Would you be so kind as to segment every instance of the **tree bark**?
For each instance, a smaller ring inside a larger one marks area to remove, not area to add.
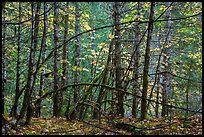
[[[171,23],[170,21],[166,21],[165,29],[164,34],[165,36],[166,34],[166,38],[165,42],[166,41],[165,43],[163,60],[162,62],[164,63],[164,71],[169,72],[170,70],[170,65],[169,61],[170,57],[170,50],[169,45],[171,37],[171,33],[169,33],[169,31],[171,32],[170,28]],[[168,93],[170,92],[171,88],[170,82],[171,84],[170,75],[168,73],[164,73],[163,76],[162,82],[163,86],[162,91],[162,103],[166,104],[168,101]],[[168,114],[167,108],[168,110],[167,106],[163,105],[162,106],[162,117],[163,117],[167,114]],[[166,19],[168,20],[169,19],[171,15],[170,11],[169,9],[166,13],[165,18]],[[169,6],[171,2],[167,2],[169,3],[166,3],[167,8]]]
[[[44,2],[44,24],[42,41],[41,45],[42,49],[41,48],[42,52],[42,63],[45,60],[46,56],[46,42],[47,36],[46,36],[48,25],[48,12],[47,14],[48,10],[47,4],[48,3]],[[44,77],[43,77],[46,72],[45,68],[44,67],[41,73],[40,71],[40,87],[38,95],[41,96],[42,96],[42,95],[44,88]],[[40,117],[41,115],[41,101],[37,103],[35,109],[36,107],[35,112],[35,117]]]
[[[36,68],[38,68],[39,62],[35,63],[35,55],[38,43],[38,36],[39,26],[39,22],[40,8],[41,4],[39,1],[37,4],[36,14],[35,12],[34,28],[33,46],[34,50],[33,55],[32,59],[33,57],[33,68],[35,64],[37,64],[36,67]],[[35,84],[35,82],[37,74],[37,69],[34,71],[34,70],[32,67],[33,71],[32,73],[33,77],[32,80],[31,89],[30,89],[28,97],[29,97],[28,100],[28,104],[26,116],[27,116],[26,119],[26,124],[30,124],[31,119],[32,115],[33,117],[34,107],[32,103],[32,97],[33,91]]]
[[[58,24],[59,18],[58,19],[59,11],[59,4],[58,2],[54,2],[54,23],[53,21],[54,29],[54,46],[55,44],[54,51],[54,66],[53,66],[54,71],[53,75],[54,73],[54,79],[53,83],[54,85],[54,89],[55,91],[58,90],[59,86],[59,82],[58,79],[59,81],[58,66],[58,54],[59,38],[59,28]],[[53,116],[59,117],[61,115],[62,105],[62,92],[55,92],[57,93],[53,94]]]
[[[145,60],[144,64],[143,77],[143,88],[142,95],[141,112],[141,120],[144,120],[146,118],[147,108],[147,103],[146,99],[147,99],[148,81],[148,73],[149,69],[150,55],[150,49],[151,37],[153,29],[153,24],[154,18],[153,20],[154,14],[154,10],[155,2],[151,2],[150,14],[149,19],[148,30],[147,39],[147,43],[145,53]]]
[[[62,67],[62,73],[61,84],[62,86],[66,86],[66,85],[68,82],[67,70],[68,56],[68,44],[64,44],[63,47],[63,51],[62,62],[63,60]],[[65,25],[64,32],[64,42],[66,42],[68,37],[68,27],[69,23],[68,25],[69,15],[67,14],[66,13],[64,21]],[[67,110],[65,114],[66,115],[68,116],[69,110],[69,108],[67,108]],[[69,3],[69,2],[66,2],[66,6],[68,9]],[[70,100],[68,103],[68,106],[70,106]]]
[[[95,7],[95,2],[90,3],[92,4],[91,7],[92,18],[93,20],[96,19],[95,16],[95,9],[96,5]],[[92,50],[95,50],[95,46],[94,41],[95,37],[94,36],[94,31],[92,31],[91,34],[91,46]],[[94,73],[94,64],[92,63],[91,66],[91,79],[93,80],[95,74]],[[95,28],[95,25],[93,21],[92,24],[89,25],[93,28]],[[92,62],[94,61],[94,58],[92,58],[91,61]]]
[[[139,40],[140,29],[138,24],[136,23],[134,27],[135,27],[135,38],[134,36],[135,42],[132,54],[133,54],[134,54],[134,56],[133,57],[133,76],[132,89],[133,94],[139,95],[139,86],[140,88],[138,76],[139,76],[139,65],[140,55],[139,44],[140,38]],[[139,99],[135,96],[133,96],[132,111],[132,115],[133,117],[137,115],[137,110],[138,112],[137,108],[139,103]],[[136,9],[137,11],[137,16],[141,15],[140,14],[140,7],[141,3],[139,1]],[[137,19],[136,17],[136,21],[139,21],[138,17]],[[135,49],[136,47],[136,52],[135,50],[134,47]],[[135,54],[134,53],[134,50],[135,52]]]
[[[75,66],[76,68],[74,78],[74,83],[77,84],[79,83],[80,76],[79,72],[80,62],[80,40],[79,36],[76,37],[75,53]],[[78,2],[74,3],[76,4],[75,7],[75,35],[78,35],[80,33],[80,28],[79,24],[80,20],[79,16],[80,18],[79,9],[79,4]],[[74,103],[77,104],[78,100],[79,90],[80,92],[80,88],[81,87],[77,86],[75,87],[74,88]],[[78,109],[79,108],[75,107],[76,109],[72,116],[71,115],[71,119],[75,119],[79,117],[79,114]]]
[[[62,66],[63,65],[62,80],[62,86],[65,86],[67,81],[67,74],[66,76],[67,70],[67,60],[68,54],[67,56],[68,51],[67,46],[69,45],[65,44],[64,43],[63,50],[63,57],[62,58],[63,62]],[[66,42],[68,37],[68,18],[69,18],[68,14],[66,15],[65,16],[65,20],[64,24],[65,22],[64,37],[64,42]],[[68,5],[69,3],[68,1],[66,6],[67,6],[68,9]]]
[[[19,121],[21,119],[24,117],[25,113],[27,110],[30,100],[30,95],[32,87],[33,81],[33,76],[34,60],[34,51],[35,53],[34,44],[34,4],[32,1],[31,6],[32,19],[33,17],[32,21],[31,34],[31,38],[30,53],[29,60],[28,71],[28,75],[27,79],[26,88],[24,92],[24,96],[23,103],[20,113],[20,114],[17,121]],[[17,123],[19,122],[17,122],[15,122]]]
[[[121,82],[122,75],[121,66],[121,53],[122,49],[121,48],[121,44],[120,42],[121,38],[120,25],[116,25],[114,28],[116,29],[114,31],[115,35],[114,33],[115,39],[114,37],[115,43],[115,59],[114,63],[116,70],[116,75],[115,79],[116,83],[116,88],[122,89]],[[119,115],[123,117],[124,115],[123,100],[124,94],[122,92],[118,92],[117,95],[117,113],[118,117]],[[120,15],[121,17],[120,13],[121,3],[119,2],[114,2],[113,8],[114,10],[113,16],[114,20],[114,24],[120,24]]]
[[[20,46],[21,47],[21,24],[19,24],[18,29],[18,46],[17,53],[18,55],[16,69],[16,89],[15,98],[14,105],[13,105],[10,113],[10,117],[17,116],[18,98],[19,100],[18,95],[20,91],[20,84],[19,86],[20,82],[20,62],[21,50]],[[19,22],[21,22],[22,18],[22,4],[23,3],[19,2]]]
[[[3,24],[2,30],[3,34],[2,39],[3,39],[2,44],[2,108],[3,106],[2,110],[2,114],[4,114],[4,97],[5,91],[6,75],[6,60],[5,56],[6,50],[6,26],[7,28],[6,24]],[[4,8],[6,2],[3,2],[2,5],[2,18],[4,22],[6,17],[6,12]]]

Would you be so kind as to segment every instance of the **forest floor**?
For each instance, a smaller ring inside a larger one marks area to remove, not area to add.
[[[10,135],[114,135],[118,134],[127,135],[139,135],[143,134],[148,135],[202,135],[202,115],[196,115],[190,117],[186,120],[182,118],[175,117],[169,120],[162,118],[148,118],[147,120],[141,121],[135,118],[126,118],[114,120],[115,124],[110,124],[110,122],[103,118],[100,122],[100,124],[98,120],[84,121],[68,121],[64,118],[32,118],[31,124],[27,126],[18,126],[18,130],[9,130],[8,133]]]

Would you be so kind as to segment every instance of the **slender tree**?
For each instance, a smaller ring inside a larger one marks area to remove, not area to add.
[[[25,114],[25,113],[27,110],[30,100],[30,95],[32,87],[33,82],[33,78],[34,62],[34,54],[35,50],[34,45],[34,4],[35,3],[31,2],[31,8],[32,18],[31,22],[32,20],[31,35],[31,40],[30,51],[29,60],[28,71],[28,75],[27,79],[26,88],[24,92],[23,104],[21,110],[20,109],[20,114],[18,118],[18,121],[15,123],[17,124],[19,120],[23,118]]]
[[[59,82],[58,65],[58,49],[57,49],[59,45],[59,28],[58,23],[59,17],[58,19],[59,13],[59,4],[58,2],[54,2],[54,23],[53,21],[54,25],[54,45],[55,43],[54,52],[54,73],[53,71],[54,79],[54,91],[57,91],[59,87]],[[60,91],[53,94],[53,116],[59,117],[61,115],[62,105],[62,92]]]
[[[41,4],[39,1],[37,4],[35,16],[34,25],[34,30],[33,45],[34,49],[33,56],[33,69],[36,64],[36,69],[37,67],[38,69],[39,63],[39,61],[37,61],[37,64],[35,61],[35,56],[37,48],[38,43],[38,39],[39,25],[39,20],[40,10]],[[34,87],[35,87],[35,83],[37,75],[37,69],[36,70],[33,70],[32,75],[33,75],[32,78],[33,76],[30,92],[29,90],[28,100],[28,104],[26,116],[26,123],[29,124],[30,124],[31,118],[33,115],[34,109],[34,107],[32,103],[33,96],[32,98]],[[35,96],[35,93],[34,94]]]
[[[68,76],[69,71],[68,69],[67,71],[67,66],[69,53],[68,44],[65,44],[63,46],[63,54],[62,59],[63,63],[62,66],[63,64],[62,68],[63,72],[62,70],[62,86],[65,86],[68,82],[69,84],[68,79],[69,81]],[[65,23],[64,34],[64,43],[67,41],[68,37],[68,30],[69,26],[68,28],[69,24],[68,23],[69,19],[69,15],[68,12],[65,16],[64,23]],[[67,109],[65,113],[65,115],[67,118],[68,120],[69,118],[69,112],[70,102],[70,98],[69,96],[67,101],[66,99],[67,107]],[[69,13],[69,2],[66,2],[66,7],[68,10]],[[66,72],[68,71],[68,73]]]
[[[134,27],[135,29],[135,38],[134,36],[135,41],[134,46],[132,55],[133,54],[134,54],[133,59],[133,80],[132,84],[133,94],[138,95],[139,95],[139,86],[140,88],[138,76],[139,76],[139,61],[140,57],[139,42],[139,38],[140,30],[139,25],[140,24],[136,23]],[[139,99],[135,96],[133,96],[132,111],[132,116],[136,116],[137,112],[137,108],[139,104]],[[139,20],[140,10],[141,3],[139,1],[136,8],[137,12],[137,14],[135,14],[139,17],[136,18],[136,22],[137,21]],[[135,49],[134,48],[136,48],[136,52]],[[133,52],[135,51],[135,53]]]
[[[120,25],[116,25],[114,28],[114,35],[115,39],[114,37],[115,43],[115,57],[114,64],[116,69],[116,73],[115,73],[116,75],[115,80],[116,84],[116,88],[121,89],[122,89],[121,82],[122,75],[121,66],[121,50],[122,52],[120,40],[121,40],[121,34],[120,29],[121,31]],[[121,3],[119,2],[114,2],[113,9],[114,10],[113,14],[114,24],[120,24],[120,20],[121,16],[120,13]],[[117,96],[117,114],[122,116],[122,117],[124,116],[123,99],[124,95],[123,93],[118,91]]]
[[[44,16],[43,25],[44,23],[43,30],[43,34],[41,46],[42,54],[42,63],[45,60],[46,56],[46,42],[47,36],[46,36],[48,25],[48,6],[46,2],[44,2]],[[42,95],[44,88],[45,84],[44,86],[44,74],[46,73],[46,69],[44,67],[42,71],[40,74],[40,87],[39,91],[38,96],[42,96]],[[40,117],[41,115],[41,101],[37,103],[35,109],[36,107],[35,112],[35,117]]]
[[[75,63],[74,63],[76,68],[74,76],[74,84],[78,84],[79,82],[80,76],[79,72],[80,62],[80,38],[78,35],[76,38],[75,53]],[[79,34],[80,32],[80,24],[79,26],[80,19],[79,8],[79,4],[77,1],[75,4],[75,35]],[[78,100],[79,90],[80,92],[79,86],[75,86],[74,89],[74,103],[77,104]],[[74,108],[76,109],[74,113],[72,114],[71,119],[75,119],[78,118],[79,113],[77,107]]]
[[[20,43],[21,39],[21,24],[19,24],[18,27],[18,31],[17,40],[18,44],[17,53],[18,55],[16,67],[16,84],[15,99],[14,104],[11,110],[10,114],[11,118],[12,116],[16,116],[17,115],[18,99],[18,95],[20,91],[20,84],[19,86],[20,82],[20,65],[21,61],[20,63],[21,49],[21,41]],[[22,18],[22,4],[23,3],[19,2],[19,22],[21,22]]]
[[[3,32],[2,39],[3,39],[2,44],[2,114],[4,114],[4,96],[5,92],[6,76],[6,60],[5,56],[6,50],[6,26],[7,28],[6,24],[3,24],[2,31]],[[3,18],[3,21],[5,21],[6,13],[6,11],[4,7],[6,2],[2,2],[2,8],[3,16],[2,14]]]
[[[95,15],[95,11],[96,5],[95,7],[95,2],[91,2],[91,10],[92,20],[93,20],[91,24],[89,25],[93,28],[95,28],[94,19],[96,19]],[[94,35],[94,31],[91,32],[91,38],[90,36],[91,40],[91,47],[94,51],[95,47],[94,40],[95,39]],[[93,65],[94,58],[92,58],[91,63],[92,61],[91,68],[91,79],[95,78],[94,77],[94,63]]]
[[[162,61],[164,65],[164,69],[163,71],[169,72],[170,70],[170,62],[169,64],[170,54],[171,50],[169,45],[170,43],[171,35],[172,34],[168,32],[170,31],[171,32],[170,28],[171,26],[171,22],[167,20],[170,18],[171,14],[170,10],[169,9],[166,13],[165,18],[167,21],[166,20],[164,35],[166,35],[166,40],[165,44],[164,51],[163,61]],[[170,93],[171,87],[170,83],[171,83],[170,75],[168,73],[164,73],[163,76],[162,81],[163,79],[162,84],[163,85],[162,92],[162,103],[165,104],[168,102],[168,93]],[[163,105],[162,106],[162,114],[163,118],[168,112],[167,111],[167,106]],[[166,6],[169,6],[171,3],[172,2],[168,2],[167,1]]]
[[[63,64],[61,65],[63,65],[62,69],[63,67],[62,71],[63,69],[62,76],[62,85],[65,86],[67,81],[67,74],[66,76],[67,70],[67,60],[68,54],[67,56],[68,51],[67,47],[69,46],[66,44],[64,44],[63,47],[63,57],[62,55]],[[68,12],[65,16],[65,18],[64,22],[65,20],[64,24],[65,22],[64,37],[64,42],[66,42],[68,37],[68,19],[69,17]],[[69,2],[67,2],[66,6],[68,9],[69,3]]]
[[[159,113],[159,111],[158,113],[159,109],[159,103],[158,105],[159,101],[159,94],[161,93],[160,90],[161,89],[160,84],[160,78],[161,78],[159,74],[157,74],[161,72],[160,64],[161,66],[160,60],[161,62],[161,57],[163,53],[163,46],[161,46],[160,42],[161,38],[161,34],[160,33],[158,37],[157,38],[157,42],[155,39],[156,43],[156,48],[162,49],[161,50],[161,51],[158,57],[157,65],[156,68],[156,72],[154,84],[151,90],[151,91],[149,99],[151,99],[151,98],[153,94],[154,87],[156,86],[156,101],[157,103],[155,105],[155,114],[157,118]],[[147,110],[149,108],[150,102],[148,102],[147,106]],[[160,28],[161,27],[157,28],[160,29]]]
[[[144,120],[146,117],[147,109],[146,102],[147,104],[146,98],[147,98],[148,82],[148,73],[149,69],[150,55],[150,49],[151,37],[153,29],[154,14],[154,10],[155,2],[151,2],[150,13],[148,26],[147,43],[145,53],[145,60],[144,64],[143,77],[143,88],[142,95],[141,112],[141,120]]]
[[[63,50],[62,63],[63,61],[62,66],[62,75],[61,82],[62,86],[66,86],[66,85],[68,82],[68,75],[67,70],[68,72],[67,68],[68,58],[69,53],[68,55],[69,51],[68,50],[68,44],[64,44],[63,47]],[[68,37],[68,26],[69,16],[68,12],[65,16],[64,23],[65,23],[64,34],[64,43],[67,41]],[[69,108],[70,104],[70,97],[68,100],[67,110],[65,114],[68,117]],[[66,2],[66,7],[68,10],[69,13],[69,2]]]

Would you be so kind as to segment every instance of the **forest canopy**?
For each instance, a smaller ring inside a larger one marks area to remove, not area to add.
[[[12,129],[18,131],[21,125],[28,125],[32,126],[36,122],[53,122],[52,120],[59,121],[58,125],[62,122],[77,121],[113,134],[168,134],[160,128],[167,128],[169,134],[201,134],[199,127],[203,125],[196,126],[197,130],[190,133],[192,121],[195,119],[202,123],[202,91],[202,2],[2,2],[2,106],[2,119],[3,125],[2,130],[3,134],[40,134],[41,132],[13,132],[9,130]],[[171,122],[174,118],[178,120],[183,119],[186,130],[179,133],[173,132],[176,126],[180,127]],[[160,121],[161,127],[157,127],[158,132],[151,129],[156,125],[146,125],[149,118],[156,122]],[[106,134],[99,131],[86,129],[88,132],[82,134]],[[115,127],[109,131],[103,127],[103,124]],[[67,131],[63,134],[81,134]],[[41,124],[42,133],[47,133],[52,129],[44,131]],[[192,120],[190,124],[185,123],[188,119]],[[152,127],[150,128],[137,128],[142,126]],[[98,121],[98,125],[94,125],[94,120]],[[71,127],[72,124],[66,123]],[[119,131],[121,129],[127,132]]]

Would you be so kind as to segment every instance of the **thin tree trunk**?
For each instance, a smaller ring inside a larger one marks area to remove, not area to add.
[[[62,86],[65,86],[68,80],[67,73],[67,67],[68,53],[67,55],[68,51],[68,45],[66,44],[64,44],[63,48],[63,56],[62,58],[63,62],[62,66],[63,64],[62,68],[63,72],[62,70]],[[65,22],[64,37],[64,43],[67,41],[68,35],[68,23],[69,15],[67,15],[69,14],[65,15],[65,20],[64,24]],[[69,2],[67,2],[66,5],[67,9],[69,5]],[[68,115],[68,112],[70,111],[67,110],[66,113],[67,111],[66,115]],[[70,102],[68,102],[68,106],[70,105]],[[70,108],[66,108],[68,109],[69,109]]]
[[[29,59],[28,74],[26,88],[24,94],[23,104],[21,109],[20,114],[17,120],[16,124],[17,124],[19,120],[23,118],[28,107],[29,102],[30,98],[30,93],[32,88],[33,78],[34,56],[35,49],[34,48],[34,4],[35,3],[31,2],[31,6],[32,20],[31,35],[31,39],[30,54]]]
[[[151,2],[150,14],[149,19],[148,29],[147,42],[145,53],[145,60],[144,64],[143,77],[143,88],[142,95],[141,112],[141,120],[144,120],[146,118],[147,108],[147,103],[146,98],[147,98],[148,82],[148,73],[149,69],[150,55],[150,49],[151,37],[153,29],[153,24],[154,18],[153,20],[154,14],[154,10],[155,2]]]
[[[160,79],[158,79],[159,75],[158,73],[161,71],[159,71],[160,69],[160,65],[161,57],[163,53],[164,50],[163,45],[161,48],[160,43],[160,37],[158,40],[158,43],[155,45],[158,46],[159,49],[160,47],[161,51],[158,58],[156,69],[155,72],[156,70],[155,80],[154,78],[154,83],[151,89],[149,99],[151,99],[153,95],[154,88],[156,84],[157,83],[159,83],[156,81]],[[151,102],[148,102],[147,107],[148,110],[149,108],[149,106]],[[153,41],[156,41],[156,37],[155,38],[154,36]],[[152,63],[154,63],[153,59],[152,58]],[[156,105],[158,105],[157,103]]]
[[[67,44],[65,44],[63,48],[63,72],[62,71],[63,77],[62,84],[65,85],[67,84],[65,83],[69,83],[70,80],[71,82],[71,77],[67,74],[71,74],[70,72],[70,68],[69,66],[67,70],[67,64],[69,60],[69,49]],[[66,42],[68,38],[68,31],[69,21],[68,23],[69,19],[69,15],[65,15],[65,23],[64,38],[64,42]],[[70,110],[69,112],[70,104],[70,97],[68,94],[68,99],[66,99],[67,106],[65,114],[65,116],[67,119],[68,121],[70,118]],[[69,12],[69,1],[68,3],[67,1],[66,6]]]
[[[80,62],[80,40],[79,36],[77,36],[76,39],[75,54],[75,66],[76,68],[74,78],[74,84],[78,84],[79,82],[80,76],[79,72]],[[75,35],[78,35],[79,33],[80,31],[79,20],[80,22],[79,17],[80,17],[79,12],[79,4],[80,3],[76,2],[75,13]],[[74,89],[74,100],[75,106],[78,102],[78,97],[80,89],[80,87],[79,86],[75,86]],[[71,119],[75,119],[78,118],[79,113],[77,107],[75,107],[76,109],[72,116],[71,115]]]
[[[62,66],[63,64],[63,68],[62,71],[63,69],[62,76],[62,86],[65,86],[67,81],[67,74],[66,76],[67,70],[67,55],[68,57],[67,53],[68,51],[67,46],[69,45],[65,44],[64,44],[63,49],[63,57],[62,58],[63,62]],[[65,16],[65,23],[64,38],[64,43],[67,41],[68,35],[68,18],[69,18],[68,14],[66,15]],[[68,5],[69,3],[68,1],[66,6],[67,6],[68,9]]]
[[[139,39],[140,29],[138,24],[135,24],[135,42],[133,50],[134,57],[133,55],[133,79],[132,86],[133,94],[139,95],[139,86],[140,88],[139,81],[138,77],[139,75],[139,62],[140,56],[139,43]],[[137,109],[139,103],[139,99],[135,96],[133,96],[132,111],[132,116],[135,117],[136,115],[138,110]],[[137,8],[137,16],[141,15],[140,14],[140,5],[141,5],[139,1],[136,10]],[[134,50],[136,53],[134,54]],[[136,48],[136,52],[135,49],[134,48]],[[138,22],[138,17],[137,20]]]
[[[115,37],[115,59],[114,64],[116,68],[116,80],[115,78],[116,84],[116,88],[121,89],[122,89],[121,82],[122,73],[121,68],[121,45],[120,41],[121,39],[120,28],[121,30],[120,25],[116,25],[115,28],[115,35],[114,33]],[[123,117],[124,115],[123,100],[124,94],[122,92],[118,92],[117,95],[117,101],[118,99],[117,108],[117,114]],[[113,9],[114,7],[114,11],[113,15],[114,19],[114,24],[120,24],[120,15],[121,17],[120,13],[121,3],[119,2],[114,2]]]
[[[94,31],[92,31],[91,34],[91,46],[92,50],[95,50],[95,46],[94,41],[95,37],[94,36]],[[93,14],[91,14],[94,21],[95,17],[95,2],[90,3],[92,4],[91,7],[92,5],[91,9],[91,13]],[[91,78],[93,81],[94,75],[94,64],[92,63],[91,66]],[[89,25],[93,28],[95,28],[95,24],[93,24],[94,22],[93,23]],[[94,58],[92,58],[91,61],[92,62],[94,61]]]
[[[17,115],[18,99],[18,97],[17,97],[20,91],[20,86],[19,88],[20,84],[19,86],[20,80],[20,55],[21,47],[20,49],[21,45],[21,41],[20,43],[21,39],[21,24],[19,24],[18,29],[18,41],[17,39],[18,43],[18,47],[17,52],[19,53],[17,53],[18,55],[16,69],[17,69],[16,72],[17,70],[16,75],[16,88],[15,99],[14,104],[12,108],[10,113],[10,117],[15,116]],[[21,22],[22,14],[21,16],[22,12],[21,14],[22,10],[22,4],[23,3],[19,2],[19,22]]]
[[[156,101],[157,103],[155,105],[155,116],[158,117],[159,115],[158,116],[159,112],[159,103],[158,105],[159,101],[159,95],[161,92],[160,91],[161,89],[160,84],[161,86],[160,81],[161,76],[158,74],[158,76],[155,76],[156,88]],[[158,58],[157,67],[156,69],[157,73],[160,73],[161,72],[160,63],[161,57],[163,52],[163,48],[160,43],[161,38],[161,34],[159,34],[158,39],[156,46],[158,46],[155,48],[160,48],[161,49],[162,47],[162,52],[161,50],[160,54]],[[159,27],[158,29],[160,29]]]
[[[155,108],[155,115],[158,119],[159,114],[158,116],[159,108],[159,103],[158,105],[159,101],[159,97],[160,85],[159,87],[160,83],[160,77],[158,74],[157,80],[157,84],[156,97],[156,103],[157,101]]]
[[[42,41],[41,45],[42,49],[41,48],[42,52],[42,63],[45,59],[46,57],[46,37],[47,39],[46,35],[48,26],[48,12],[47,14],[48,9],[47,4],[48,3],[44,2],[44,27]],[[39,94],[37,95],[42,96],[42,93],[44,89],[44,81],[43,76],[46,72],[45,68],[43,68],[42,72],[40,74],[40,85]],[[40,117],[41,113],[40,114],[41,110],[41,102],[38,102],[36,105],[35,113],[35,117]]]
[[[33,43],[34,47],[33,58],[33,68],[36,63],[35,62],[35,55],[37,47],[38,43],[37,45],[38,39],[39,23],[40,8],[41,4],[39,1],[37,4],[37,7],[35,15],[34,31]],[[32,73],[33,77],[31,88],[29,94],[28,105],[26,117],[26,123],[29,124],[30,124],[31,118],[33,114],[34,110],[34,107],[31,102],[32,102],[32,95],[35,84],[35,82],[37,74],[37,69],[34,71],[34,69]],[[36,68],[38,68],[39,62],[38,60],[36,67]]]
[[[58,49],[57,49],[59,45],[59,28],[58,24],[59,18],[58,19],[59,11],[59,4],[58,2],[54,2],[54,10],[55,8],[54,13],[54,41],[55,45],[54,50],[54,74],[53,72],[54,76],[54,91],[56,91],[59,87],[59,83],[58,79],[59,81],[58,66]],[[53,116],[59,117],[61,115],[62,105],[62,92],[60,91],[53,94]]]
[[[168,73],[164,73],[166,74],[163,74],[163,78],[162,85],[163,83],[162,96],[162,103],[165,104],[168,102],[168,93],[169,93],[171,88],[170,85],[171,81],[170,83],[170,75]],[[169,60],[170,58],[170,48],[168,47],[164,47],[164,54],[163,59],[164,67],[164,71],[169,72],[170,68]],[[171,27],[170,24],[171,22],[170,21],[166,21],[165,30],[164,35],[166,35],[166,41],[165,46],[170,44],[171,33],[167,32],[170,31],[170,32],[172,31],[168,29]],[[167,110],[167,106],[163,105],[162,106],[162,117],[163,117],[167,114],[168,114]],[[168,10],[166,13],[165,19],[169,19],[171,15],[170,11]],[[169,6],[170,4],[170,2],[166,3],[166,6]]]
[[[6,76],[6,65],[5,67],[6,63],[6,57],[5,59],[6,48],[6,24],[3,24],[3,26],[2,30],[3,34],[2,39],[3,39],[2,44],[2,108],[3,106],[2,110],[2,114],[4,114],[4,96],[5,92]],[[4,10],[5,2],[3,2],[2,5],[2,13],[3,11],[2,15],[3,21],[5,21],[6,13],[5,8]]]
[[[63,47],[63,51],[62,62],[63,62],[62,67],[62,73],[61,84],[62,86],[66,86],[66,85],[68,82],[67,70],[67,66],[68,60],[67,62],[68,58],[68,44],[64,44]],[[64,24],[65,22],[64,35],[64,43],[67,41],[68,35],[68,22],[69,16],[67,13],[65,16]],[[70,108],[67,108],[67,110],[65,114],[68,116],[69,111],[68,109]],[[67,9],[69,5],[69,2],[67,2],[66,5]],[[68,102],[68,106],[70,105],[69,103],[71,102]]]
[[[190,79],[189,81],[190,77],[190,71],[191,67],[189,67],[189,68],[188,72],[189,70],[188,75],[187,85],[186,92],[186,109],[188,110],[189,108],[189,93],[190,83]],[[185,117],[188,117],[189,112],[190,111],[186,111]]]

